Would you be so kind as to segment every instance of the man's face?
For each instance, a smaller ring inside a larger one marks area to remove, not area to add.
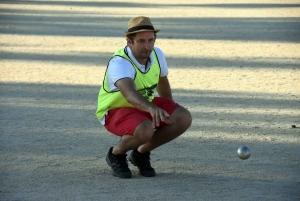
[[[136,33],[133,43],[127,37],[127,42],[130,47],[133,54],[137,60],[138,61],[142,64],[144,64],[147,60],[153,49],[155,42],[155,36],[153,31],[148,31],[146,32],[142,32]]]

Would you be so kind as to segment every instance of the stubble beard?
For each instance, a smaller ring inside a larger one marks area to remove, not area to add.
[[[141,52],[140,57],[142,59],[148,59],[152,51],[149,50],[147,53],[146,57],[145,54]]]

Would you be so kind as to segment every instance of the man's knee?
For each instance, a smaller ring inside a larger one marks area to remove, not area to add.
[[[139,138],[139,140],[143,143],[145,143],[149,141],[153,137],[154,131],[153,127],[152,126],[152,122],[150,120],[146,120],[146,121],[141,122],[136,128],[133,134],[133,136]]]
[[[192,117],[191,113],[185,108],[183,107],[179,107],[173,112],[172,117],[176,123],[177,124],[179,124],[186,127],[187,128],[191,125],[192,121]]]

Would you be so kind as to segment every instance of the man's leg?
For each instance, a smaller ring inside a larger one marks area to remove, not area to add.
[[[137,148],[140,153],[149,152],[158,147],[176,138],[182,134],[190,127],[192,120],[192,116],[188,110],[180,106],[175,110],[169,118],[172,124],[163,126],[159,128],[154,131],[151,120],[146,120],[139,124],[136,128],[132,136],[130,135],[123,135],[118,145],[114,147],[113,152],[115,154],[124,154],[128,151]]]
[[[108,165],[112,168],[112,172],[114,176],[125,178],[130,178],[132,175],[127,163],[126,158],[126,151],[132,150],[149,141],[153,137],[154,131],[152,124],[148,117],[146,117],[138,111],[129,107],[124,109],[115,110],[110,112],[110,116],[105,120],[107,120],[106,125],[107,130],[121,137],[120,142],[115,147],[111,147],[108,153],[106,158]],[[129,134],[123,134],[127,132]]]
[[[189,111],[182,107],[178,107],[171,115],[170,120],[173,123],[170,125],[165,125],[159,128],[154,132],[153,136],[150,140],[133,150],[129,156],[129,160],[133,165],[137,166],[141,175],[148,177],[152,177],[156,175],[155,171],[152,167],[150,163],[150,152],[154,149],[176,138],[182,134],[188,129],[191,124],[192,119],[191,115]]]
[[[150,152],[146,153],[139,153],[136,148],[150,141],[153,136],[154,132],[154,130],[152,126],[152,122],[150,120],[146,120],[139,124],[136,128],[132,136],[130,135],[123,135],[118,145],[114,147],[114,150],[116,150],[116,154],[122,155],[122,153],[126,153],[129,150],[133,150],[130,155],[129,159],[133,165],[137,166],[141,175],[147,177],[152,177],[156,175],[156,174],[155,170],[151,167],[150,160]]]
[[[115,154],[126,154],[127,151],[132,150],[140,146],[141,145],[146,143],[150,141],[153,136],[154,132],[154,130],[152,126],[152,122],[150,120],[146,120],[142,122],[136,127],[136,128],[133,134],[131,135],[123,135],[120,140],[119,144],[114,147],[113,152]]]
[[[143,121],[139,122],[135,128],[132,135],[123,135],[120,140],[119,144],[112,149],[112,153],[116,155],[124,155],[128,151],[133,149],[129,157],[129,159],[134,165],[138,167],[141,175],[151,177],[156,175],[155,170],[151,167],[150,160],[150,151],[176,138],[185,132],[191,125],[192,119],[190,112],[184,108],[180,106],[175,109],[172,113],[170,117],[171,125],[165,125],[159,128],[157,128],[155,132],[152,126],[152,121],[148,119],[144,119]]]
[[[190,126],[192,121],[192,117],[189,111],[186,109],[182,107],[178,107],[172,114],[169,119],[173,123],[159,128],[155,131],[153,136],[150,141],[138,147],[138,151],[142,153],[149,152],[158,147],[176,138],[185,132]]]

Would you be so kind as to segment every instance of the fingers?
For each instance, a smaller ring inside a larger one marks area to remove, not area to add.
[[[159,111],[157,114],[156,112],[156,116],[154,122],[155,120],[155,125],[157,128],[160,124],[160,117],[161,119]]]
[[[172,124],[172,122],[166,117],[164,122],[167,124]]]
[[[152,124],[153,128],[155,128],[159,126],[160,124],[160,115],[158,111],[154,111],[152,115]]]
[[[170,124],[173,123],[169,120],[170,114],[165,111],[164,110],[163,119],[162,117],[161,121],[167,123],[165,124]]]
[[[153,128],[158,127],[160,126],[160,122],[165,122],[167,124],[172,124],[172,122],[168,119],[170,116],[167,112],[161,109],[160,109],[151,117],[153,117],[152,122]]]

